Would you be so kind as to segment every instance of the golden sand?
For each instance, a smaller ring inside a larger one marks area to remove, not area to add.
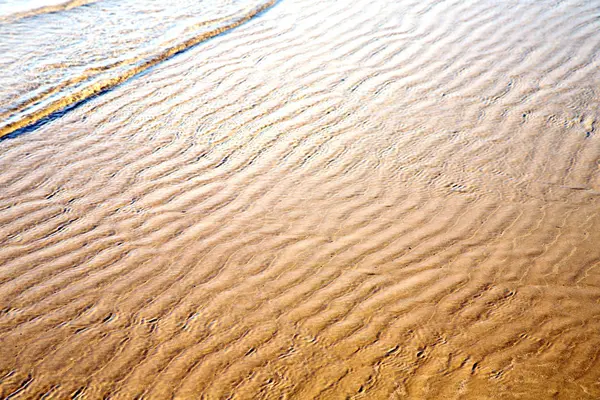
[[[163,399],[600,399],[600,133],[599,7],[592,1],[346,1],[284,0],[255,19],[171,59],[35,131],[0,141],[0,399]]]

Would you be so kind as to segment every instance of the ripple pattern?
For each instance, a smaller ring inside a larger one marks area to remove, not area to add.
[[[592,399],[600,398],[600,242],[599,29],[600,5],[591,1],[490,1],[284,0],[260,17],[178,55],[34,131],[0,141],[0,397],[7,399],[61,398],[120,399],[146,398],[433,399],[473,398]]]

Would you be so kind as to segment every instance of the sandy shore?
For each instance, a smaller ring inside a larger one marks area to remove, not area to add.
[[[600,115],[598,6],[588,1],[348,1],[284,0],[253,20],[171,59],[36,130],[0,142],[0,398],[163,399],[280,399],[600,399]]]

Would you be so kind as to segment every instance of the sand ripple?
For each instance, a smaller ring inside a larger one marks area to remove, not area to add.
[[[600,397],[600,212],[599,60],[598,5],[589,1],[348,1],[284,0],[258,18],[197,46],[36,130],[0,141],[0,398],[61,398],[122,399],[145,398],[382,398],[525,398],[596,399]]]

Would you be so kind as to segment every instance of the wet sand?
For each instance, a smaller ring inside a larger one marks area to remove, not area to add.
[[[283,0],[256,18],[168,60],[38,128],[0,140],[0,399],[167,399],[230,398],[239,399],[600,399],[600,33],[599,6],[589,1],[349,1]]]

